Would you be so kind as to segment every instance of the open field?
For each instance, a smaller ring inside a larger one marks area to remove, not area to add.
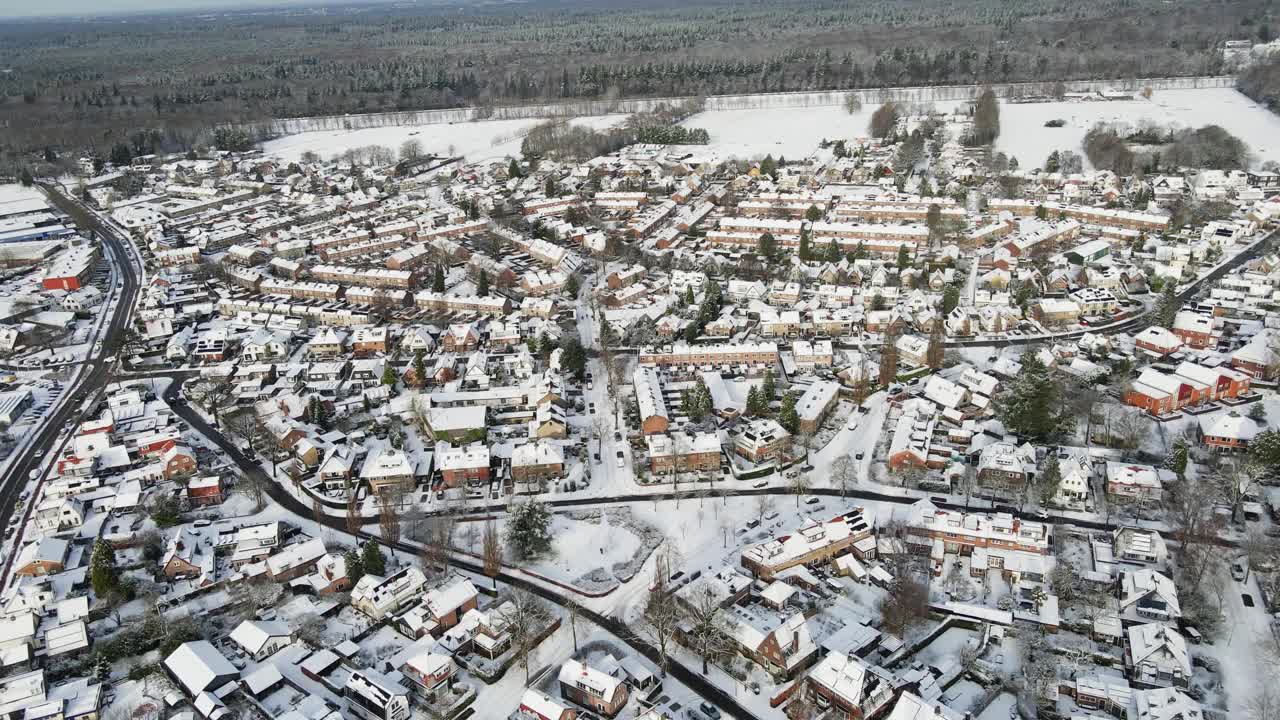
[[[1280,118],[1236,91],[1228,88],[1160,90],[1150,100],[1112,101],[1068,101],[1041,103],[1001,104],[1001,134],[996,143],[996,149],[1018,159],[1022,167],[1039,166],[1053,149],[1080,151],[1083,135],[1097,122],[1122,122],[1136,124],[1146,121],[1182,127],[1195,127],[1217,123],[1243,140],[1251,147],[1256,165],[1269,160],[1280,161]],[[727,157],[754,158],[769,154],[794,158],[810,155],[824,138],[865,138],[873,106],[865,105],[861,112],[851,115],[839,106],[706,111],[688,118],[683,124],[707,129],[713,142],[706,149]],[[917,104],[947,113],[963,106],[959,101],[942,101]],[[1064,128],[1045,128],[1045,121],[1057,118],[1067,121]]]

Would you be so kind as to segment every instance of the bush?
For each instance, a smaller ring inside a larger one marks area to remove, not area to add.
[[[1066,126],[1066,120],[1059,118],[1049,120],[1044,123],[1044,127],[1054,128],[1058,128]]]

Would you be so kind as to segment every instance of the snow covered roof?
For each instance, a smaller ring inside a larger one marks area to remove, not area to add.
[[[1198,418],[1201,434],[1207,437],[1232,439],[1247,442],[1252,441],[1261,431],[1260,424],[1232,410],[1210,415],[1204,415]]]
[[[529,466],[563,464],[564,460],[563,449],[558,445],[544,440],[544,441],[526,443],[517,447],[512,451],[511,462],[511,467],[525,467]]]
[[[257,654],[272,637],[291,637],[287,623],[274,621],[244,620],[230,633],[230,639],[250,654]]]
[[[612,699],[618,687],[622,684],[622,680],[585,664],[575,659],[569,659],[561,667],[558,678],[560,683],[574,687],[588,686],[590,692],[606,699]]]
[[[216,682],[234,680],[240,673],[209,641],[200,640],[185,643],[180,646],[163,661],[174,678],[178,680],[192,697],[217,688],[213,686]]]

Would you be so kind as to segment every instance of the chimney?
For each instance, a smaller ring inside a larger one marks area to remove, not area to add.
[[[793,650],[798,649],[799,647],[799,634],[798,630],[793,630],[793,639],[792,646]]]

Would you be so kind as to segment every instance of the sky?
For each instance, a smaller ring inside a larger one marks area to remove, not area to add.
[[[91,15],[95,16],[124,13],[180,11],[218,9],[238,9],[248,7],[324,4],[319,0],[44,0],[38,3],[27,0],[0,0],[0,17],[32,17]]]

